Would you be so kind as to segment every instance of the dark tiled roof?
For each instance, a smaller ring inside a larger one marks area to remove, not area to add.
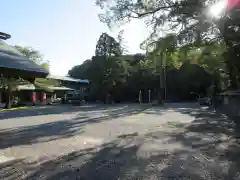
[[[12,37],[8,34],[1,32],[0,33],[0,39],[4,39],[5,40],[10,38]]]
[[[89,82],[89,80],[85,79],[77,79],[65,76],[50,75],[49,76],[48,74],[47,79],[53,79],[65,81],[73,82],[84,83],[88,84]]]
[[[7,44],[2,40],[0,38],[0,68],[2,69],[17,70],[26,71],[23,73],[34,74],[31,76],[38,76],[43,77],[48,75],[48,72],[42,67],[38,65],[32,61],[25,57],[17,50],[13,47]]]

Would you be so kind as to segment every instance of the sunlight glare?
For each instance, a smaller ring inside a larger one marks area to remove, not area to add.
[[[220,0],[220,1],[216,3],[209,8],[210,14],[215,17],[216,17],[220,16],[222,12],[223,12],[227,5],[227,1],[225,0]]]

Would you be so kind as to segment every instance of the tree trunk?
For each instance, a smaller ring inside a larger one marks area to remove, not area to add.
[[[163,88],[161,88],[158,93],[158,104],[161,105],[163,104],[162,91],[163,93],[162,89]]]
[[[107,92],[105,96],[105,103],[108,104],[109,104],[109,93]]]
[[[8,90],[7,93],[7,95],[5,107],[6,109],[10,109],[12,106],[12,94],[10,90]]]

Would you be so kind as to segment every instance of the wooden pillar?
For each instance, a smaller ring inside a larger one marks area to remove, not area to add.
[[[31,94],[32,104],[35,105],[36,105],[36,92],[33,91]]]
[[[42,104],[44,105],[48,104],[47,103],[46,93],[44,91],[42,94]]]
[[[67,96],[66,92],[63,92],[62,103],[63,104],[67,103],[66,102]]]

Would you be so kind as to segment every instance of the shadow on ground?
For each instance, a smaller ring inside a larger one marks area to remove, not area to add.
[[[138,144],[131,144],[135,137],[131,134],[126,143],[127,144],[122,145],[121,140],[126,141],[126,136],[123,140],[121,137],[113,142],[100,146],[100,147],[87,149],[83,151],[77,151],[55,159],[46,161],[41,163],[37,162],[29,163],[23,160],[18,160],[0,165],[0,179],[29,179],[62,180],[60,179],[69,180],[74,179],[91,180],[100,179],[98,180],[143,179],[149,179],[153,180],[162,179],[192,179],[196,180],[229,179],[238,179],[237,174],[238,168],[234,165],[230,165],[230,168],[226,169],[220,164],[219,160],[212,161],[203,154],[194,152],[190,150],[177,150],[170,152],[162,150],[156,150],[151,153],[141,150],[141,142]]]
[[[109,105],[102,105],[98,104],[96,105],[86,105],[82,106],[64,105],[55,105],[43,106],[29,107],[29,109],[19,110],[14,110],[2,112],[0,112],[0,120],[4,120],[6,119],[23,117],[36,116],[42,115],[61,114],[74,112],[81,111],[86,112],[99,110],[97,111],[106,110],[109,108]]]
[[[144,179],[179,179],[210,180],[214,179],[223,180],[227,179],[230,180],[240,179],[239,169],[240,161],[239,155],[240,150],[235,138],[235,124],[225,116],[207,109],[174,107],[174,110],[195,117],[195,120],[190,124],[185,124],[175,131],[169,132],[160,131],[150,132],[141,136],[137,131],[130,134],[121,135],[112,142],[97,147],[74,152],[56,159],[39,162],[28,163],[24,160],[18,160],[0,165],[0,179],[33,179],[58,180],[62,179],[99,180]]]
[[[140,113],[145,110],[149,106],[121,106],[121,108],[113,109],[109,111],[105,111],[103,116],[92,117],[87,113],[93,113],[89,111],[87,112],[81,113],[81,115],[77,115],[72,119],[70,119],[41,124],[32,126],[20,127],[12,129],[6,129],[0,130],[0,149],[2,149],[14,146],[24,145],[42,142],[49,142],[49,141],[72,137],[80,134],[84,132],[84,126],[89,124],[100,123],[105,121],[114,120],[120,117],[124,117],[129,116]],[[101,113],[103,110],[96,109]]]
[[[37,162],[32,163],[28,163],[23,160],[19,160],[0,165],[0,178],[4,179],[16,179],[20,177],[23,179],[43,179],[47,180],[72,179],[95,180],[95,179],[104,180],[133,179],[149,179],[170,178],[174,178],[178,173],[173,170],[169,170],[168,167],[174,160],[178,160],[180,156],[188,153],[185,151],[180,151],[173,154],[169,154],[165,152],[159,152],[152,155],[149,155],[139,152],[139,145],[133,145],[129,144],[133,140],[133,136],[131,134],[128,139],[128,144],[122,145],[119,145],[122,139],[120,138],[113,142],[101,146],[97,148],[74,152],[56,159],[47,161],[36,166]],[[197,179],[194,172],[189,172],[188,176],[192,178]],[[182,175],[178,178],[185,177],[185,176]]]

